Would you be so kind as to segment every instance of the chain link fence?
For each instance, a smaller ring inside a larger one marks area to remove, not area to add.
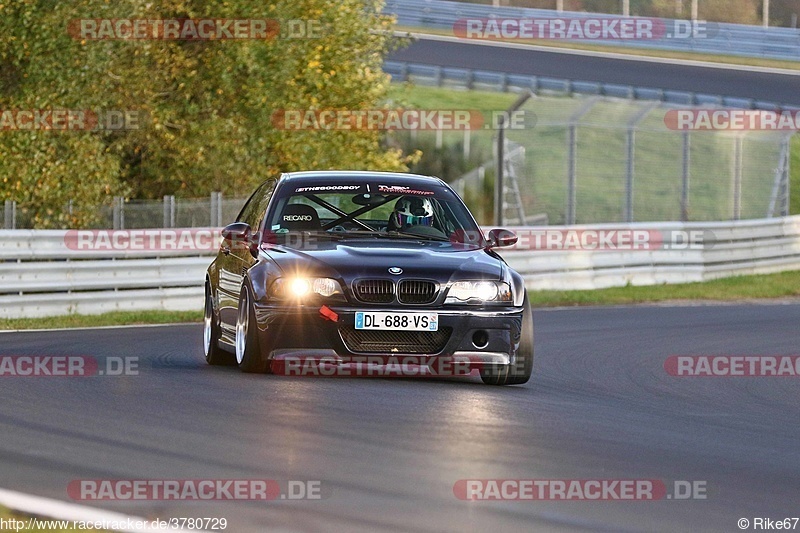
[[[98,206],[98,222],[88,229],[141,229],[164,228],[220,227],[234,221],[247,198],[224,198],[221,193],[215,192],[205,199],[176,199],[173,195],[166,196],[161,200],[140,200],[115,197],[111,206]],[[2,229],[33,229],[33,219],[26,210],[18,208],[16,202],[6,200],[1,208],[0,219],[3,224]]]
[[[697,131],[679,130],[669,126],[668,113],[678,107],[663,102],[628,100],[597,96],[564,98],[538,95],[530,98],[516,110],[524,116],[525,128],[506,127],[495,139],[496,143],[503,142],[502,213],[494,213],[493,220],[501,223],[526,225],[546,220],[552,224],[614,223],[648,221],[705,221],[751,219],[789,215],[789,182],[790,138],[794,131]],[[488,164],[454,181],[455,187],[480,219],[486,220],[486,194],[498,196],[494,187],[498,168],[490,177],[492,184],[487,186]],[[680,106],[689,112],[704,108],[697,106]]]

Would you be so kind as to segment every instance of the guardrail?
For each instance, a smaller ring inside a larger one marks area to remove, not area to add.
[[[511,266],[524,275],[528,289],[592,289],[617,286],[696,282],[735,275],[758,274],[800,269],[800,216],[731,222],[683,223],[670,222],[580,226],[546,226],[513,228],[521,237],[519,245],[501,252]],[[92,251],[76,249],[68,231],[54,230],[0,230],[0,318],[39,317],[72,313],[89,314],[128,310],[201,310],[203,303],[204,273],[214,252],[219,230],[184,230],[198,242],[204,238],[202,247],[170,250],[133,250],[124,248]],[[534,248],[531,234],[544,232],[577,235],[585,231],[647,232],[649,236],[704,235],[703,245],[660,246],[657,238],[649,249],[562,250]],[[141,232],[145,243],[150,235],[159,235],[159,229]]]
[[[684,38],[641,40],[618,40],[604,39],[601,43],[636,48],[741,56],[800,61],[800,31],[794,28],[764,27],[738,24],[720,23],[709,23],[708,35]],[[397,16],[398,25],[419,28],[428,28],[452,31],[456,21],[467,18],[482,19],[491,18],[560,19],[587,19],[621,18],[617,15],[524,8],[503,7],[438,0],[387,0],[383,12]],[[676,22],[686,23],[672,19],[662,19],[667,26],[674,27]]]
[[[194,310],[202,308],[204,274],[219,240],[217,229],[182,230],[166,230],[174,234],[187,236],[182,247],[180,239],[164,241],[167,249],[144,249],[152,239],[160,242],[161,229],[117,232],[127,238],[123,244],[107,240],[108,245],[82,250],[73,230],[0,230],[0,318],[37,317],[70,314],[96,314],[113,311],[163,310]],[[127,246],[131,236],[136,236],[139,245]],[[200,243],[196,248],[184,243]]]
[[[701,105],[774,111],[783,109],[789,111],[798,109],[792,106],[785,106],[779,103],[745,98],[644,87],[527,75],[510,74],[501,72],[466,69],[396,61],[385,61],[383,69],[396,82],[410,81],[420,85],[483,90],[502,92],[521,92],[529,90],[535,94],[580,95],[595,95],[629,99],[657,101],[678,105]]]
[[[594,289],[630,285],[649,285],[698,282],[739,275],[761,274],[800,269],[800,216],[730,222],[679,223],[673,222],[617,224],[605,224],[586,226],[551,226],[535,228],[508,228],[519,232],[523,245],[502,253],[511,266],[525,277],[527,288],[534,290],[552,289],[562,290]],[[657,238],[652,249],[628,250],[624,249],[592,251],[582,250],[525,249],[525,232],[554,232],[577,235],[586,231],[647,232],[650,236],[657,235],[666,236],[667,246],[660,246]],[[691,243],[691,235],[702,236],[703,243]],[[670,237],[681,236],[677,245],[669,245]]]

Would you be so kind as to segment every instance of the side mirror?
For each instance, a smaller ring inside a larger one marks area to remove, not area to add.
[[[517,243],[518,239],[517,235],[513,231],[502,229],[492,229],[488,235],[488,240],[491,248],[512,246]]]
[[[221,232],[223,238],[227,241],[234,241],[246,239],[248,238],[251,232],[251,228],[247,223],[241,222],[234,222],[224,227]]]
[[[247,223],[241,222],[235,222],[223,228],[221,232],[223,240],[221,247],[223,254],[228,255],[234,250],[247,249],[253,257],[257,257],[258,253],[258,236],[253,234],[251,228]]]

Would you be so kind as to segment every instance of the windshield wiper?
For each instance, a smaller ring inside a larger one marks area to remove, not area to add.
[[[348,236],[367,237],[379,236],[380,234],[379,232],[371,230],[346,230],[344,231],[329,231],[328,234],[333,234],[344,237]]]
[[[445,242],[449,242],[449,238],[444,236],[426,235],[421,235],[413,233],[404,232],[398,231],[391,231],[384,234],[379,234],[391,238],[409,238],[417,240],[430,241]]]
[[[412,233],[396,231],[385,232],[361,230],[331,231],[321,230],[323,231],[310,231],[302,232],[310,235],[330,238],[333,240],[342,240],[347,238],[362,237],[400,239],[411,239],[421,241],[449,242],[449,238],[443,236],[427,235],[421,235]]]
[[[297,231],[293,234],[301,233],[307,236],[311,236],[319,238],[329,238],[332,240],[341,240],[345,235],[341,232],[312,231]],[[277,237],[286,236],[290,233],[277,233],[276,235]]]

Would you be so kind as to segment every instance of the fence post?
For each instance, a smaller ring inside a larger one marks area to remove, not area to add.
[[[495,197],[493,218],[495,225],[499,227],[503,225],[504,173],[505,157],[505,125],[502,116],[499,122],[496,147],[496,171],[494,187],[494,197]]]
[[[636,114],[631,117],[627,124],[626,149],[626,189],[625,212],[625,221],[629,223],[634,221],[634,197],[635,163],[636,131],[638,124],[659,104],[653,103],[643,105]]]
[[[218,227],[222,226],[222,192],[211,192],[210,215],[210,227]]]
[[[163,198],[163,228],[175,228],[175,199],[174,195],[165,195]]]
[[[464,129],[463,142],[463,156],[465,160],[469,160],[471,149],[471,128],[469,125]]]
[[[577,124],[571,123],[568,129],[568,173],[567,196],[567,201],[566,224],[569,225],[575,224],[576,218],[576,183],[577,161]]]
[[[124,197],[114,197],[113,204],[113,230],[121,230],[125,228],[124,207]]]
[[[16,229],[16,201],[12,200],[5,200],[4,205],[4,229]]]
[[[577,170],[577,148],[578,126],[579,122],[583,116],[591,110],[599,98],[597,96],[588,98],[574,114],[569,118],[568,135],[568,170],[567,201],[566,224],[571,225],[576,223],[576,192]]]
[[[784,140],[785,150],[784,149],[785,157],[785,162],[784,175],[782,183],[783,189],[781,197],[781,204],[780,213],[782,217],[786,217],[790,215],[790,166],[791,157],[790,144],[792,135],[788,135]]]
[[[743,164],[743,137],[740,135],[735,137],[734,144],[733,181],[733,209],[732,216],[733,220],[739,220],[741,217],[741,188]]]
[[[210,194],[209,220],[209,227],[215,227],[216,219],[216,194],[218,193],[212,191]]]
[[[629,223],[633,221],[633,192],[635,165],[634,159],[635,149],[635,128],[629,125],[626,140],[626,148],[627,154],[626,159],[626,191],[625,214],[625,221]]]
[[[690,177],[690,158],[691,138],[688,130],[683,133],[683,144],[682,157],[683,161],[682,168],[681,208],[681,221],[686,222],[689,218],[689,199]]]

